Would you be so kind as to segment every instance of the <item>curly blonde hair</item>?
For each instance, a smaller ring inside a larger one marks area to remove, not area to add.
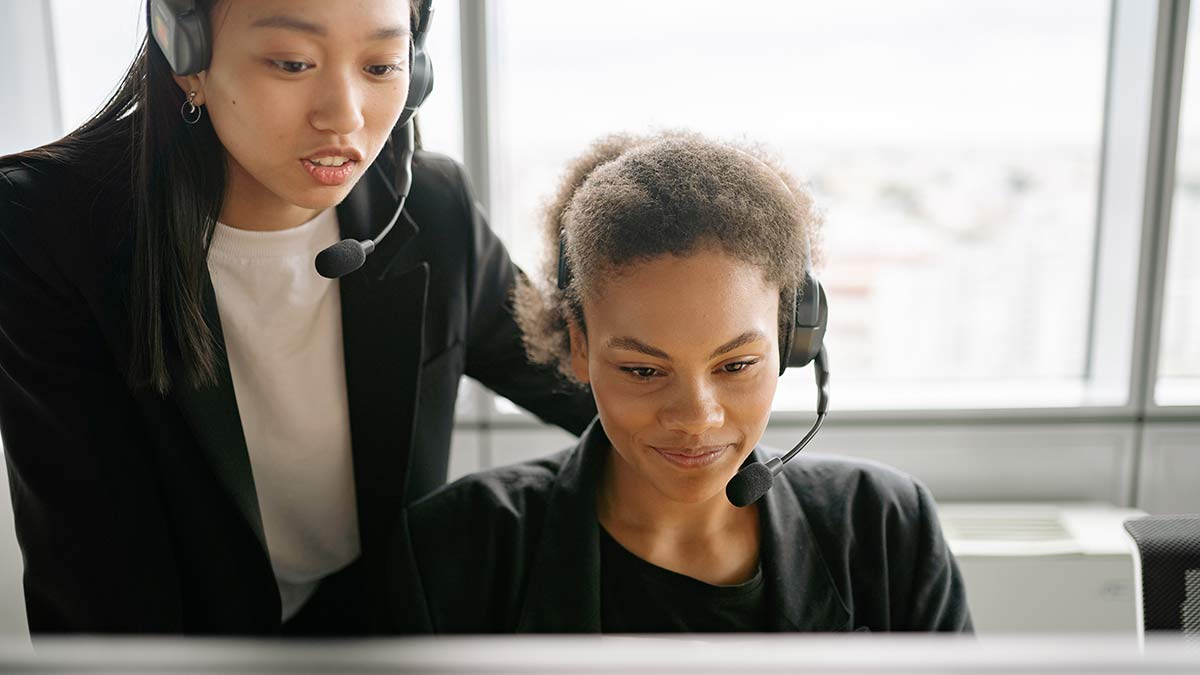
[[[538,275],[520,279],[513,293],[516,316],[530,361],[557,368],[568,381],[578,384],[570,364],[569,319],[586,331],[582,310],[584,298],[595,298],[602,288],[602,280],[634,264],[667,255],[685,256],[703,247],[713,247],[762,270],[767,281],[786,291],[799,287],[816,251],[821,220],[810,194],[760,145],[714,141],[692,132],[669,131],[648,135],[615,134],[598,139],[581,155],[568,164],[555,195],[545,207],[543,219],[544,256]],[[563,233],[570,280],[566,289],[558,289],[558,254]],[[791,316],[791,308],[779,316]]]

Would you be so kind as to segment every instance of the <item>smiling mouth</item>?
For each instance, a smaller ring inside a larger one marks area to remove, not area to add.
[[[698,468],[708,466],[722,458],[733,445],[721,445],[719,446],[706,446],[694,448],[666,447],[649,446],[658,454],[667,461],[676,466],[684,468]]]

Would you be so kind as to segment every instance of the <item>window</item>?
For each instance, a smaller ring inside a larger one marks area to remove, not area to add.
[[[426,47],[434,66],[435,76],[434,91],[422,106],[418,118],[424,148],[451,156],[459,162],[463,160],[461,65],[459,37],[459,14],[457,2],[444,1],[435,3],[434,15],[431,21]]]
[[[1187,51],[1184,66],[1178,140],[1176,153],[1174,194],[1171,203],[1171,213],[1157,384],[1155,388],[1155,402],[1160,405],[1200,405],[1200,270],[1195,263],[1200,257],[1200,44],[1200,8],[1193,6],[1189,22]]]
[[[826,270],[819,271],[831,300],[830,349],[842,409],[1075,406],[1085,399],[1110,7],[1109,1],[869,2],[615,2],[593,4],[526,0],[495,3],[492,21],[492,220],[522,267],[533,268],[539,258],[538,205],[551,193],[559,170],[593,138],[612,131],[683,127],[718,136],[748,138],[770,144],[812,189],[827,214],[824,235]],[[790,373],[781,384],[776,407],[806,410],[812,406],[811,374]]]

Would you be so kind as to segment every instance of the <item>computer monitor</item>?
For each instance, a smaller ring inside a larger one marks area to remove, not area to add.
[[[1185,643],[1157,643],[1157,648],[1141,653],[1132,634],[1094,637],[990,637],[854,633],[847,635],[812,634],[684,636],[544,636],[303,641],[271,641],[176,639],[37,640],[34,648],[0,645],[0,671],[52,673],[268,673],[459,673],[566,674],[641,673],[703,675],[713,673],[807,673],[870,674],[919,673],[928,675],[970,673],[1029,675],[1035,673],[1200,673],[1200,649]]]

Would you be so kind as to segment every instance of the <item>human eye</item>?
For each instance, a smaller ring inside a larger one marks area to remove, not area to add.
[[[271,59],[270,61],[273,66],[282,71],[289,74],[298,74],[314,67],[314,65],[301,61]]]
[[[634,366],[632,367],[620,367],[620,371],[627,373],[635,379],[643,381],[647,381],[661,375],[660,371],[656,368],[644,366]]]
[[[368,73],[377,77],[386,77],[395,73],[399,73],[405,69],[404,64],[376,64],[367,66],[365,69]]]
[[[759,359],[750,359],[748,360],[740,361],[724,364],[721,368],[723,372],[731,374],[743,373],[759,362]]]

